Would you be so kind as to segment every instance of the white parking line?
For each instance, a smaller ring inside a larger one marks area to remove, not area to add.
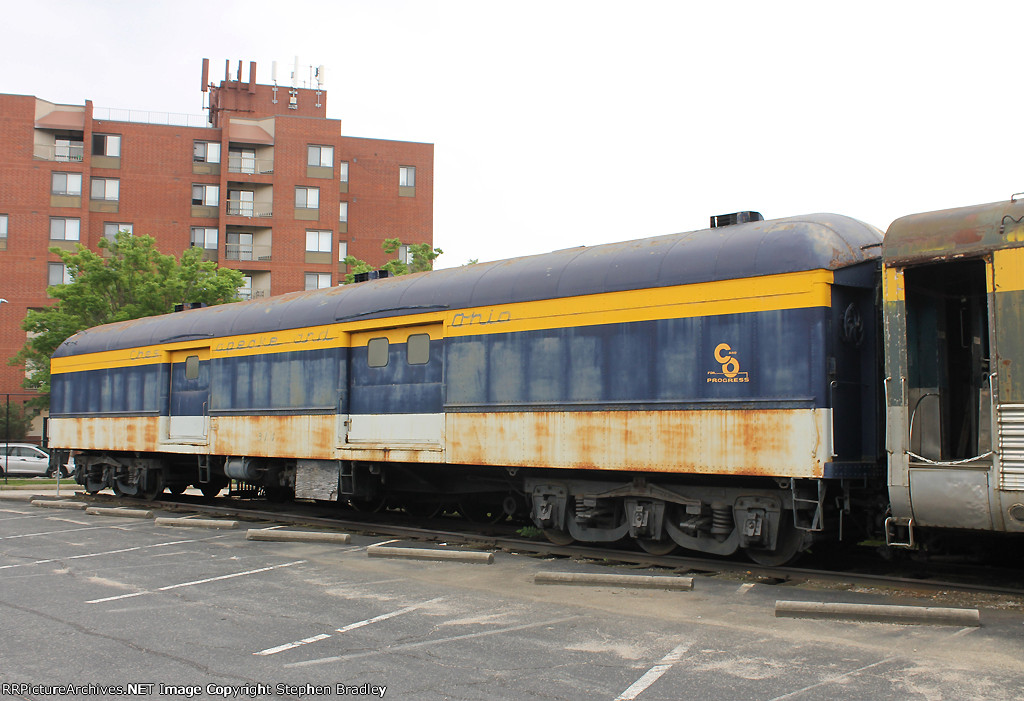
[[[91,604],[100,603],[131,598],[164,591],[234,578],[263,572],[304,563],[303,560],[225,575],[160,587],[154,590],[150,590],[128,594],[92,600],[83,603]]]
[[[688,642],[679,645],[669,653],[614,700],[617,701],[631,701],[652,685],[678,662],[692,644]]]
[[[353,654],[321,658],[282,665],[286,668],[297,668],[360,658],[452,642],[494,635],[539,627],[556,625],[580,618],[579,616],[571,616],[563,618],[500,628],[492,630],[437,639],[431,639],[413,643],[407,643]]]
[[[341,628],[336,629],[335,633],[343,633],[363,627],[367,625],[385,620],[413,611],[433,603],[443,600],[442,596],[427,601],[384,614],[347,625]],[[277,646],[253,653],[255,655],[265,656],[275,654],[307,644],[331,638],[333,634],[323,634],[286,644]]]
[[[0,539],[13,539],[40,536],[52,535],[73,532],[79,532],[87,530],[109,529],[122,530],[127,530],[128,527],[123,525],[112,525],[110,526],[84,526],[76,528],[53,531],[4,536]]]
[[[891,661],[891,658],[885,658],[874,663],[869,664],[842,674],[823,680],[817,683],[788,693],[774,698],[769,701],[779,701],[801,695],[810,690],[830,684],[837,683],[843,684],[847,678]]]
[[[226,537],[225,535],[221,535],[203,539],[180,540],[143,546],[137,546],[115,550],[69,556],[8,565],[0,566],[0,570],[21,567],[80,559],[116,554],[152,548],[156,548],[169,546],[203,541]]]

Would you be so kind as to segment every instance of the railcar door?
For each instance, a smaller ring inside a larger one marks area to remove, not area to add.
[[[906,354],[907,450],[911,502],[915,521],[919,524],[982,529],[993,529],[990,474],[992,469],[992,412],[987,261],[978,258],[911,267],[904,270]]]
[[[171,351],[171,372],[169,400],[168,439],[173,442],[193,443],[205,443],[208,439],[209,415],[210,353],[209,347]]]
[[[352,334],[349,371],[348,418],[346,443],[377,447],[410,448],[414,445],[436,446],[442,444],[444,433],[444,417],[442,405],[443,358],[440,323],[411,327],[385,329]]]

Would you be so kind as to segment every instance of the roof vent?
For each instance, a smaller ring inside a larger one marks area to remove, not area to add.
[[[764,217],[759,212],[753,211],[742,211],[734,213],[722,215],[714,215],[710,217],[710,227],[715,228],[757,221],[763,221]]]
[[[358,283],[376,279],[386,278],[390,276],[390,272],[384,269],[380,270],[357,273],[354,275],[353,282]]]

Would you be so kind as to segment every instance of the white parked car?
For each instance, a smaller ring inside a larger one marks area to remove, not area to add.
[[[16,475],[31,475],[52,476],[55,471],[55,466],[51,466],[50,454],[44,449],[31,444],[21,443],[14,443],[6,444],[0,443],[0,476],[5,474]],[[61,466],[61,476],[67,476],[69,472],[68,466]]]

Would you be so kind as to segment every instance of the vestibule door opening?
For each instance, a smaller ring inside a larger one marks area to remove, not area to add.
[[[985,260],[962,260],[909,268],[904,271],[906,312],[910,452],[931,461],[948,462],[968,460],[991,450],[991,422],[989,316]]]

